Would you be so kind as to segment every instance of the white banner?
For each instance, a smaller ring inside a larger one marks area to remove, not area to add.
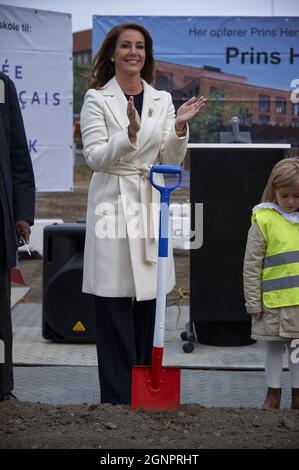
[[[21,107],[36,180],[37,191],[69,191],[73,189],[73,98],[72,91],[73,87],[72,62],[72,27],[70,14],[45,11],[0,5],[0,70],[11,78],[14,82],[18,92]]]

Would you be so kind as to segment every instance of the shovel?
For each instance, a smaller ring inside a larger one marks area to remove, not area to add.
[[[177,409],[180,405],[180,369],[173,367],[162,367],[165,323],[166,293],[167,273],[168,251],[168,236],[169,206],[170,192],[180,186],[182,179],[182,170],[178,167],[163,165],[156,165],[151,167],[150,174],[150,182],[159,191],[161,196],[160,217],[157,284],[157,294],[155,318],[155,324],[151,366],[134,366],[132,370],[132,390],[131,409],[141,408],[149,410],[166,410]],[[177,174],[179,177],[177,183],[169,186],[160,186],[154,182],[154,173],[171,174]]]

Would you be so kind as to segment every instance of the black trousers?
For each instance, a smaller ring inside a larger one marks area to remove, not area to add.
[[[151,365],[152,353],[154,331],[156,299],[138,302],[134,299],[130,298],[111,298],[95,296],[95,322],[99,377],[102,403],[125,404],[131,404],[131,388],[132,366],[137,365]]]
[[[0,340],[4,341],[5,349],[5,362],[0,364],[0,393],[6,393],[12,391],[14,387],[13,380],[12,349],[12,329],[10,301],[11,292],[10,275],[10,271],[6,266],[4,231],[4,224],[1,203],[0,206]]]

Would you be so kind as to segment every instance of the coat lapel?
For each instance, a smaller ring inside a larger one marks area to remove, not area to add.
[[[149,140],[153,131],[157,125],[158,121],[162,108],[162,102],[161,95],[152,87],[143,80],[142,79],[144,91],[142,112],[141,121],[141,127],[139,135],[139,144],[141,148],[147,140]]]
[[[125,96],[117,82],[116,77],[113,77],[105,86],[101,91],[105,99],[107,105],[121,128],[125,128],[129,125],[129,121],[127,115],[127,100]]]
[[[139,132],[139,142],[140,148],[150,138],[152,133],[156,126],[162,109],[163,100],[160,93],[159,93],[152,87],[142,80],[144,91],[142,112],[141,121],[141,128]],[[129,125],[129,121],[127,115],[127,100],[118,83],[114,76],[101,91],[104,97],[106,103],[119,125],[123,129]]]

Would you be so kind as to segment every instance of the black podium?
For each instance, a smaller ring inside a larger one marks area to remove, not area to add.
[[[287,144],[190,144],[190,166],[191,230],[203,230],[203,245],[197,249],[190,249],[190,325],[194,325],[198,342],[206,344],[224,346],[237,346],[250,344],[251,318],[246,312],[243,291],[243,262],[248,230],[250,226],[251,208],[260,202],[262,193],[273,165],[284,157],[284,150],[291,147]],[[195,227],[195,203],[203,203],[203,227]]]

